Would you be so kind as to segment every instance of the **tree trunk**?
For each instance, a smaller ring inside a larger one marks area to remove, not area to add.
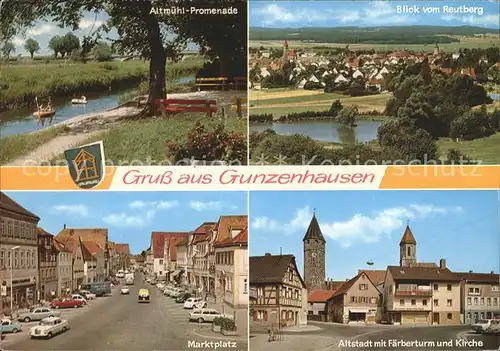
[[[153,116],[156,110],[155,101],[157,99],[162,99],[166,98],[166,85],[165,81],[166,71],[166,54],[163,46],[160,29],[157,19],[155,17],[151,17],[147,22],[147,26],[149,27],[148,39],[151,50],[150,59],[149,86],[147,108],[144,112],[145,116]]]

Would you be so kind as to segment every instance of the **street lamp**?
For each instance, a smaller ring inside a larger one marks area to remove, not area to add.
[[[10,247],[11,252],[10,263],[10,309],[11,319],[13,316],[13,261],[14,251],[20,248],[20,246],[15,246],[11,248]]]

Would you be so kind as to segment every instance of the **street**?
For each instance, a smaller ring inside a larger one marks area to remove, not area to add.
[[[210,329],[210,324],[201,324],[188,321],[188,310],[183,310],[181,304],[176,304],[174,300],[161,294],[156,287],[143,283],[142,279],[136,278],[135,285],[130,285],[130,295],[120,295],[120,286],[113,289],[111,296],[98,298],[92,301],[85,308],[61,310],[63,319],[69,319],[71,329],[48,340],[33,340],[29,338],[29,328],[37,323],[23,323],[23,332],[16,334],[8,334],[2,344],[2,348],[6,350],[181,350],[190,348],[209,349],[222,349],[227,348],[243,350],[247,350],[247,344],[246,336],[228,337],[213,333]],[[137,298],[139,288],[146,288],[150,290],[151,302],[139,304]]]
[[[382,325],[347,325],[331,323],[310,322],[308,326],[302,327],[294,327],[284,331],[281,340],[269,342],[267,334],[251,334],[250,339],[251,350],[259,351],[270,350],[319,350],[369,350],[373,349],[402,351],[415,350],[497,350],[500,345],[500,340],[498,336],[476,334],[470,331],[470,327],[462,325],[454,326],[420,326],[416,327],[408,326]]]

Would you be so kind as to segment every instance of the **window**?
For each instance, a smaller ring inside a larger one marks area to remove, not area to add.
[[[474,305],[478,305],[479,301],[477,297],[475,297],[474,300]]]
[[[447,307],[452,307],[452,300],[451,299],[447,299]]]
[[[500,286],[494,285],[491,286],[491,291],[495,291],[496,292],[500,291]]]
[[[34,251],[32,252],[31,261],[31,267],[36,267],[35,262],[36,256],[36,252]]]
[[[475,294],[479,294],[480,293],[480,289],[478,288],[474,288],[474,292]]]
[[[447,291],[452,291],[452,286],[453,285],[449,284],[447,286]]]
[[[439,300],[438,299],[434,299],[433,304],[434,302],[434,306],[439,306]]]
[[[373,297],[371,298],[370,299],[370,303],[372,304],[376,304],[377,302],[377,298]]]
[[[498,306],[498,298],[493,298],[493,304],[494,306]]]
[[[8,263],[8,267],[10,268],[12,267],[12,263],[11,250],[9,250],[7,251]]]
[[[411,247],[408,247],[407,251],[407,255],[410,256],[411,256]]]
[[[491,306],[491,298],[487,298],[487,305],[490,306]]]
[[[18,268],[19,266],[19,255],[17,250],[15,250],[14,253],[14,268]]]
[[[452,320],[452,313],[448,313],[447,315],[447,319],[450,320]]]
[[[416,305],[416,299],[412,299],[411,301],[411,305],[414,306]]]
[[[24,254],[25,256],[24,250],[21,250],[20,253],[20,267],[24,267],[25,265],[25,258]]]
[[[472,305],[472,299],[473,298],[469,297],[467,299],[467,305]]]
[[[6,234],[5,225],[5,220],[2,216],[2,218],[0,218],[0,236],[6,236],[7,232]]]
[[[359,290],[368,290],[368,285],[366,284],[359,284]]]
[[[425,298],[422,302],[423,307],[424,306],[427,306],[427,301]]]
[[[289,271],[289,281],[293,281],[294,273],[293,275],[293,271],[291,268]]]
[[[0,250],[0,269],[3,269],[5,266],[5,250],[1,249],[3,250]],[[2,220],[3,222],[3,219]]]
[[[438,284],[434,284],[433,287],[434,291],[438,291]]]
[[[160,260],[159,264],[163,265],[163,259],[160,259]],[[160,274],[161,274],[161,273],[160,272]]]
[[[262,297],[264,295],[263,290],[263,289],[264,288],[260,287],[258,288],[257,289],[257,295],[258,297]]]
[[[244,282],[244,292],[242,293],[247,294],[248,294],[248,281],[245,277]]]
[[[469,288],[469,294],[473,294],[474,293],[474,289],[473,288]]]
[[[485,304],[485,298],[481,298],[480,300],[480,304],[483,305]]]

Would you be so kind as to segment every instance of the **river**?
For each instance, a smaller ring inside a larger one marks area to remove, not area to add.
[[[56,98],[52,99],[52,103],[56,111],[52,124],[64,121],[77,116],[101,111],[113,108],[119,105],[119,97],[125,93],[135,89],[127,89],[118,91],[96,94],[88,93],[84,94],[87,98],[87,104],[77,104],[73,105],[71,102],[72,97],[62,98]],[[0,139],[8,136],[37,131],[42,127],[37,127],[37,122],[32,114],[37,110],[35,106],[34,106],[0,112]],[[177,83],[187,83],[193,80],[193,77],[182,77],[177,80]],[[39,101],[45,105],[47,101]],[[45,128],[49,126],[46,122]]]
[[[274,122],[272,123],[260,123],[250,124],[250,132],[261,132],[267,129],[273,129],[277,134],[286,135],[301,134],[312,138],[319,141],[334,142],[353,145],[360,142],[367,142],[376,139],[378,128],[382,121],[362,120],[356,120],[357,127],[349,128],[333,120],[314,120],[312,121],[301,121],[289,123]]]

